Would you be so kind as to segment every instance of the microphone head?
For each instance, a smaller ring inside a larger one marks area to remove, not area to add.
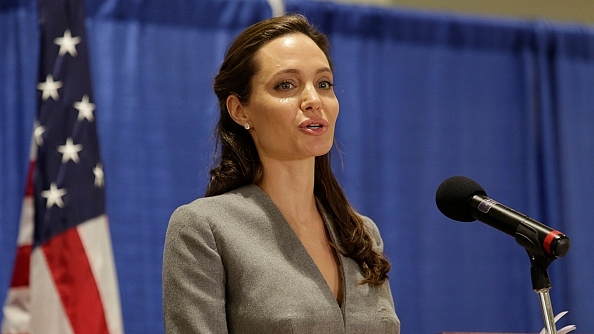
[[[463,176],[452,176],[441,183],[436,192],[436,203],[439,210],[447,217],[454,220],[464,222],[471,222],[477,220],[473,217],[471,208],[469,204],[470,199],[475,195],[480,195],[487,196],[485,190],[477,183],[471,179]]]

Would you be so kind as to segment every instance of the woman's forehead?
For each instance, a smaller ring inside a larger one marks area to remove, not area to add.
[[[259,67],[261,71],[279,71],[288,70],[295,66],[300,66],[305,64],[310,65],[314,65],[318,67],[329,67],[328,59],[324,53],[314,41],[306,35],[298,33],[281,36],[272,40],[261,48],[256,55],[256,59],[259,63]]]

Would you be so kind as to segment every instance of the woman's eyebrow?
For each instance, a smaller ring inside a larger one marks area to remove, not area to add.
[[[284,69],[277,72],[272,75],[275,76],[288,73],[292,74],[296,74],[300,72],[298,69],[288,68],[290,69]],[[316,74],[322,73],[325,72],[332,72],[330,68],[328,67],[322,67],[317,70],[316,69]]]

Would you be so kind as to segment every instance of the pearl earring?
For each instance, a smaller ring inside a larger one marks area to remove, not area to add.
[[[244,128],[247,130],[251,129],[250,128],[250,124],[246,122],[244,125]]]

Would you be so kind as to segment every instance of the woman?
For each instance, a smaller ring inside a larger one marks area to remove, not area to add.
[[[301,15],[288,15],[259,22],[243,31],[231,45],[213,85],[219,101],[220,115],[217,131],[221,152],[204,197],[177,209],[171,217],[166,237],[163,267],[164,311],[166,333],[399,333],[400,324],[395,312],[387,276],[390,265],[383,255],[383,244],[376,225],[368,218],[360,215],[350,206],[330,168],[329,157],[339,105],[333,89],[333,75],[326,36],[316,31]]]

